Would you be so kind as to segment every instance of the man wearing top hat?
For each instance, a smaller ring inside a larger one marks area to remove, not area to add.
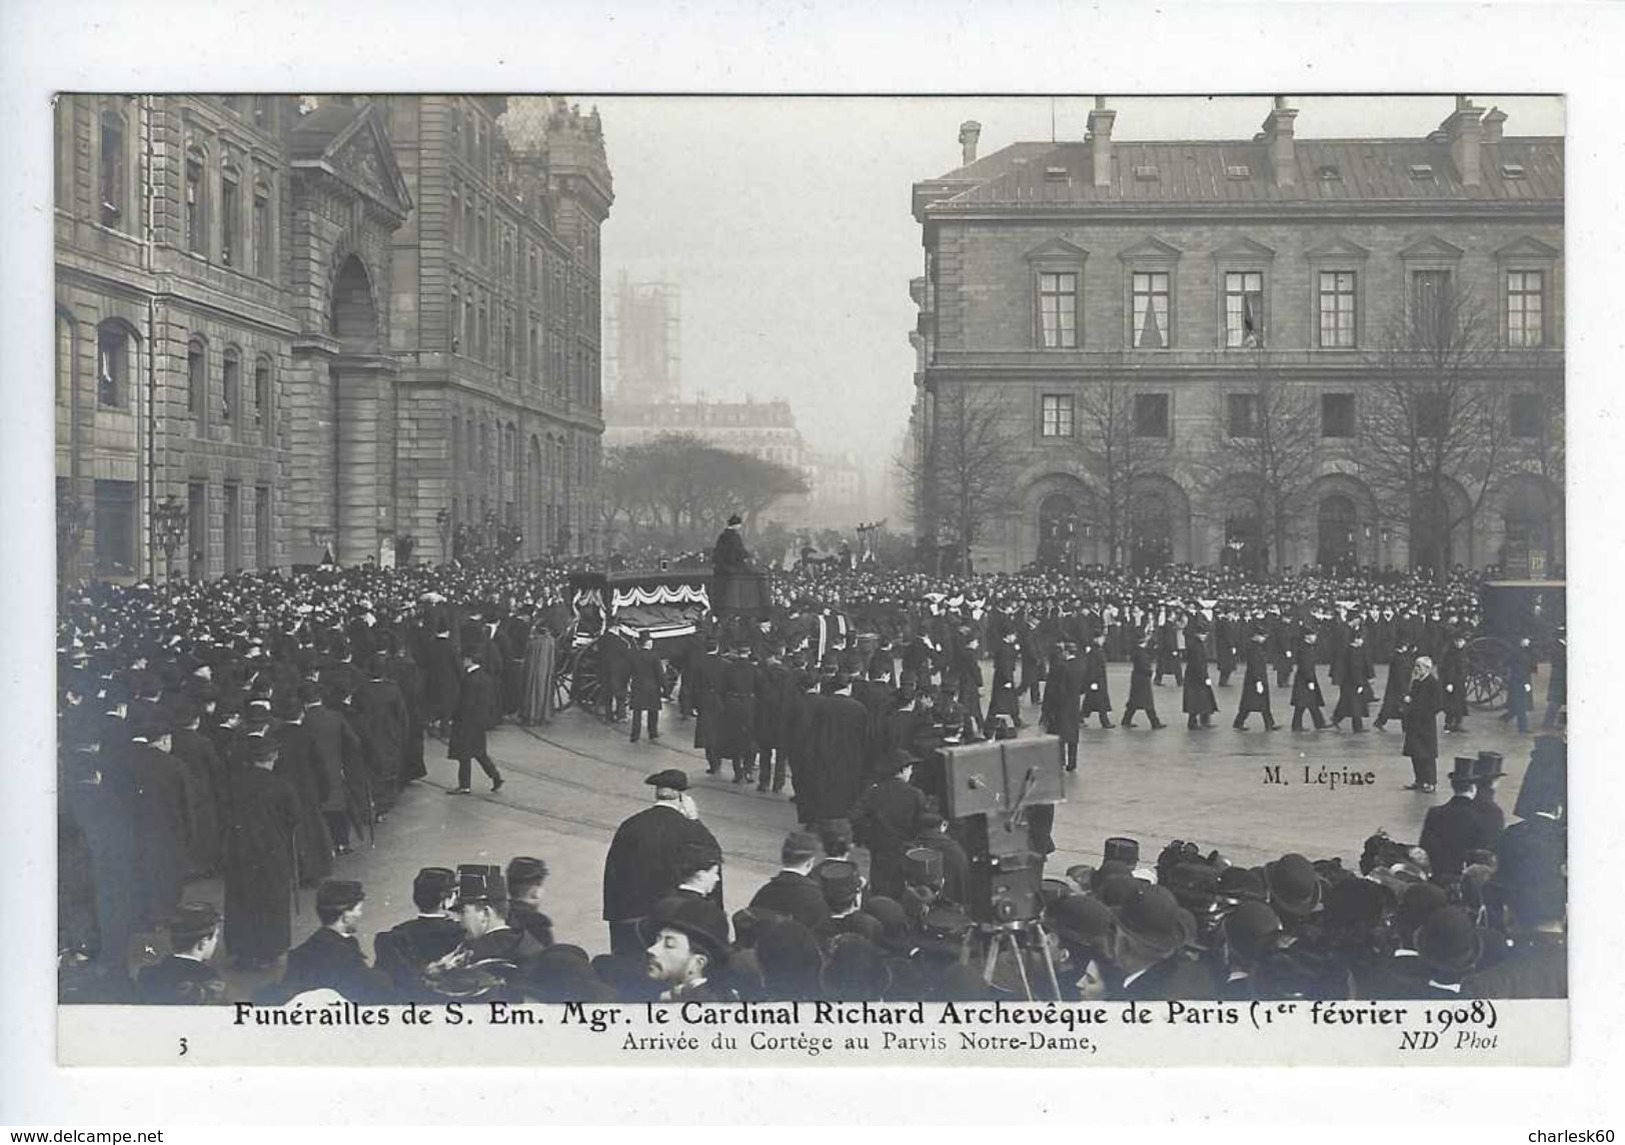
[[[210,903],[184,903],[169,924],[171,953],[159,963],[141,968],[137,975],[136,990],[138,1000],[144,1004],[179,1005],[222,1004],[226,999],[225,983],[209,963],[218,946],[221,930],[220,912]]]
[[[1489,846],[1493,847],[1500,837],[1505,826],[1505,814],[1496,801],[1496,782],[1506,774],[1502,769],[1503,758],[1501,754],[1493,751],[1480,751],[1475,761],[1474,774],[1476,792],[1473,805],[1481,820]]]
[[[911,749],[899,747],[882,763],[886,775],[868,787],[859,797],[851,812],[855,841],[870,850],[870,886],[875,894],[896,898],[901,891],[900,869],[904,853],[918,834],[920,816],[927,810],[926,796],[909,782],[916,759]]]
[[[1262,713],[1266,731],[1278,730],[1271,710],[1268,660],[1265,646],[1267,637],[1262,628],[1254,628],[1248,637],[1245,652],[1245,671],[1238,711],[1233,723],[1234,728],[1244,731],[1249,715],[1255,712]]]
[[[755,730],[757,693],[760,686],[760,674],[750,660],[748,642],[734,642],[729,646],[718,681],[720,712],[716,727],[718,741],[715,747],[718,756],[731,762],[734,784],[754,783],[756,762]]]
[[[1482,814],[1474,808],[1476,760],[1472,757],[1455,757],[1453,769],[1448,778],[1453,792],[1452,799],[1427,811],[1418,845],[1427,853],[1433,878],[1437,881],[1447,882],[1460,878],[1470,852],[1493,847],[1494,840],[1489,835]]]
[[[1560,714],[1566,702],[1567,651],[1566,644],[1566,626],[1559,626],[1555,631],[1549,670],[1546,708],[1542,724],[1543,728],[1552,728],[1557,726]]]
[[[492,793],[499,791],[505,780],[487,752],[486,732],[498,722],[496,686],[488,671],[480,665],[472,648],[465,645],[462,651],[463,672],[456,710],[448,743],[447,757],[458,762],[457,786],[447,794],[470,794],[471,761],[477,760],[491,783]]]
[[[716,540],[713,550],[713,563],[714,573],[719,576],[731,575],[750,571],[749,557],[742,538],[742,518],[735,512],[728,519],[725,527]]]
[[[370,967],[357,937],[365,897],[362,883],[350,880],[325,880],[316,891],[316,911],[320,926],[306,941],[289,951],[281,991],[288,997],[311,990],[330,989],[355,1002],[372,1003],[388,1000],[393,990],[389,978]]]
[[[376,968],[392,980],[396,997],[412,999],[423,995],[422,975],[425,967],[442,958],[458,947],[464,937],[461,925],[450,913],[457,891],[456,871],[442,867],[425,867],[414,878],[412,895],[419,914],[374,937]]]
[[[606,855],[603,886],[603,917],[609,925],[612,954],[631,954],[646,949],[637,932],[637,921],[651,912],[660,899],[676,888],[680,879],[679,860],[686,844],[699,844],[720,852],[720,847],[712,833],[699,821],[697,809],[688,793],[688,775],[673,768],[649,775],[644,782],[654,789],[654,804],[628,818],[618,827]],[[712,897],[721,906],[722,890],[720,882]]]
[[[1148,633],[1133,648],[1130,653],[1131,663],[1130,690],[1120,726],[1125,729],[1133,729],[1135,713],[1143,711],[1148,716],[1152,730],[1159,730],[1166,726],[1157,716],[1153,687],[1154,636]]]
[[[1058,643],[1058,660],[1045,681],[1040,726],[1043,731],[1059,738],[1064,748],[1064,765],[1067,771],[1075,771],[1077,766],[1077,751],[1081,725],[1081,700],[1087,677],[1086,669],[1076,654],[1076,647],[1070,639],[1063,638]]]

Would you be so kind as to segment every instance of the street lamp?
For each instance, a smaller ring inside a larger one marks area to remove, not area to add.
[[[162,501],[153,507],[153,529],[166,561],[166,579],[172,580],[174,575],[173,559],[187,528],[188,508],[169,492]]]

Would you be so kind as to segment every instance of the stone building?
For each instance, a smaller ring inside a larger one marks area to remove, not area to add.
[[[922,457],[944,395],[961,388],[999,393],[1021,453],[1012,513],[997,521],[978,556],[980,567],[1014,569],[1033,561],[1110,561],[1090,509],[1092,471],[1080,452],[1082,406],[1089,389],[1115,377],[1132,388],[1134,436],[1151,460],[1135,478],[1129,563],[1220,564],[1227,552],[1259,547],[1261,529],[1239,474],[1214,473],[1202,453],[1217,424],[1246,426],[1249,379],[1264,370],[1304,389],[1319,418],[1313,477],[1284,547],[1285,564],[1405,566],[1422,544],[1381,509],[1362,436],[1371,412],[1378,337],[1394,311],[1453,289],[1474,293],[1497,326],[1472,368],[1506,385],[1512,444],[1528,455],[1513,471],[1480,490],[1465,473],[1444,493],[1455,513],[1449,537],[1433,539],[1444,561],[1536,573],[1563,553],[1561,472],[1536,462],[1530,441],[1560,427],[1563,359],[1563,139],[1506,135],[1504,113],[1461,99],[1439,129],[1422,138],[1298,139],[1294,110],[1278,97],[1252,140],[1133,142],[1118,137],[1114,112],[1097,100],[1083,141],[1018,142],[978,159],[979,124],[962,126],[962,166],[913,187],[913,212],[922,229],[925,273],[910,284],[918,306],[913,442]],[[943,522],[921,519],[916,531],[941,538]]]
[[[59,531],[71,574],[137,578],[170,569],[196,577],[314,562],[329,552],[341,563],[439,558],[456,525],[497,517],[524,532],[524,555],[590,549],[596,539],[596,477],[601,421],[598,232],[613,198],[599,120],[557,101],[448,96],[343,97],[65,95],[56,106],[57,456]],[[172,562],[162,548],[167,518],[180,526]]]

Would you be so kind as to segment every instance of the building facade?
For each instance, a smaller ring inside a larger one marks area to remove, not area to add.
[[[523,555],[591,550],[597,538],[596,477],[601,421],[598,232],[613,199],[599,119],[557,101],[426,95],[340,98],[66,95],[57,102],[56,227],[58,528],[68,574],[134,578],[172,571],[200,578],[314,562],[330,552],[341,564],[444,557],[459,525],[501,520],[523,531]]]
[[[1223,563],[1226,553],[1269,545],[1245,487],[1248,474],[1214,472],[1210,444],[1218,431],[1246,435],[1253,382],[1263,371],[1300,390],[1316,414],[1311,477],[1284,545],[1283,565],[1406,566],[1422,545],[1375,493],[1370,438],[1382,338],[1397,310],[1453,290],[1479,299],[1491,326],[1470,368],[1506,389],[1511,446],[1522,458],[1483,488],[1462,471],[1444,492],[1455,512],[1433,551],[1442,561],[1536,573],[1562,556],[1562,477],[1530,444],[1560,425],[1563,359],[1563,140],[1506,135],[1504,114],[1461,100],[1439,129],[1422,138],[1297,139],[1294,110],[1278,97],[1257,137],[1237,141],[1129,142],[1116,137],[1114,112],[1097,99],[1083,142],[1016,143],[978,160],[979,125],[964,124],[962,166],[913,187],[913,212],[922,229],[924,273],[910,284],[918,312],[912,446],[923,463],[946,395],[962,391],[999,394],[1019,457],[1010,511],[993,521],[977,556],[979,567],[1013,569],[1032,563]],[[1114,379],[1131,391],[1134,437],[1147,459],[1134,476],[1132,551],[1111,554],[1089,509],[1096,472],[1079,447],[1090,393]],[[916,532],[942,540],[946,522],[922,519]]]

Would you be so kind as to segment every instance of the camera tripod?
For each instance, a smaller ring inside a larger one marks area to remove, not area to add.
[[[1015,966],[1024,998],[1029,1001],[1037,1000],[1031,975],[1029,975],[1026,955],[1035,950],[1041,958],[1044,974],[1038,985],[1042,988],[1047,983],[1049,990],[1047,997],[1060,1001],[1061,993],[1047,932],[1040,919],[1035,919],[980,924],[979,933],[986,943],[982,978],[985,984],[992,985],[1000,955],[1006,953]]]

